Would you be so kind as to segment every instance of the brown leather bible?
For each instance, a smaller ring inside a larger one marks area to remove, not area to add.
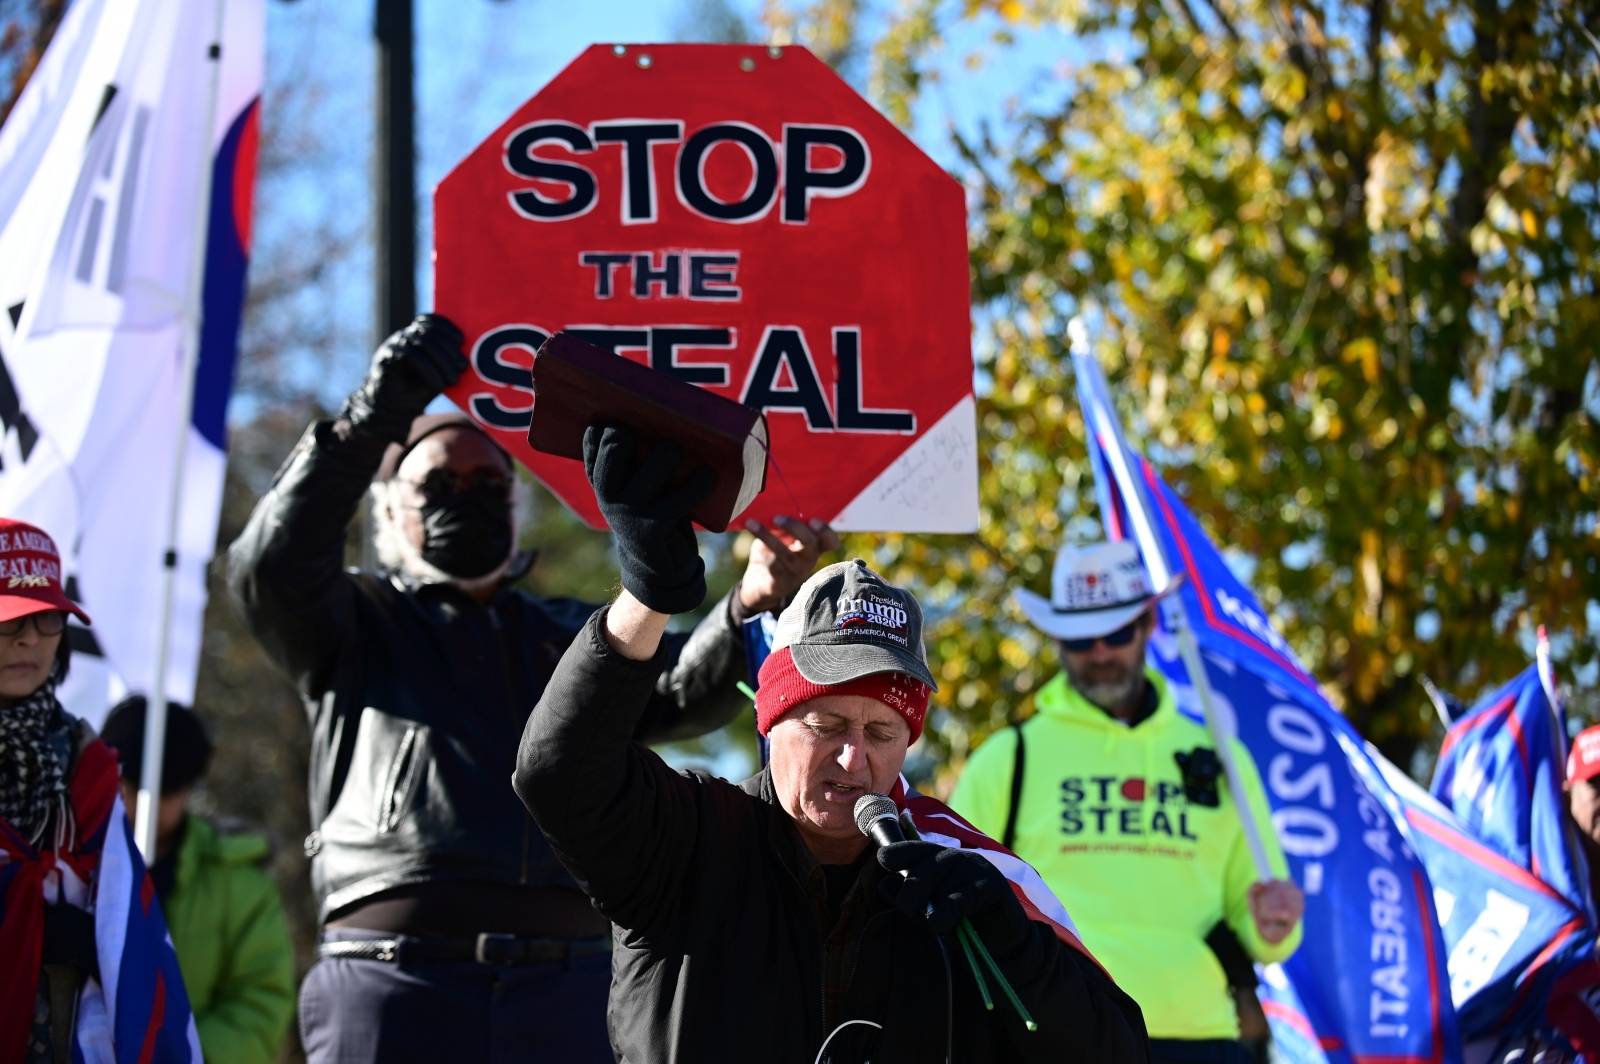
[[[720,533],[749,505],[765,486],[769,442],[767,422],[761,413],[666,374],[608,352],[562,331],[550,337],[537,352],[532,369],[535,399],[527,441],[537,451],[582,460],[582,434],[591,423],[621,424],[633,430],[643,441],[670,439],[684,452],[681,474],[698,465],[710,467],[716,479],[713,488],[691,516],[705,529]]]

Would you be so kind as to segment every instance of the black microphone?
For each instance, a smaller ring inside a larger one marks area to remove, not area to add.
[[[880,849],[894,843],[907,841],[898,818],[898,812],[892,800],[882,794],[868,793],[862,795],[854,805],[853,813],[855,824],[862,834],[873,840]]]
[[[880,850],[892,844],[917,839],[918,835],[908,810],[903,824],[893,800],[881,794],[866,793],[859,798],[853,808],[854,821],[860,833],[871,839]],[[950,975],[950,960],[944,941],[936,935],[934,939],[943,962],[948,995],[953,995],[953,981]],[[953,1009],[947,996],[947,1023],[945,1064],[950,1064],[953,1029]],[[909,877],[908,871],[900,871],[901,878]],[[931,915],[933,909],[930,902],[926,913]]]

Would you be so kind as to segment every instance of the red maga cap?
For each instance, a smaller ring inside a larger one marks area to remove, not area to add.
[[[88,615],[65,595],[62,584],[62,569],[59,552],[53,539],[35,526],[15,519],[0,518],[0,621],[9,621],[32,614],[52,610],[69,611],[85,624],[91,623]]]
[[[1568,757],[1566,774],[1568,784],[1584,781],[1600,774],[1600,724],[1584,729],[1574,740]]]

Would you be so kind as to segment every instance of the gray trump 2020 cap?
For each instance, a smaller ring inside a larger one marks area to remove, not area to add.
[[[888,583],[858,558],[821,568],[804,583],[778,620],[771,650],[789,649],[798,672],[811,683],[833,685],[881,672],[898,672],[912,676],[936,690],[937,686],[928,665],[922,639],[923,619],[919,603],[909,591]]]

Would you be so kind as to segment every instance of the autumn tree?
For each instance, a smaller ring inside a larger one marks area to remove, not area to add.
[[[4,122],[40,60],[67,8],[67,0],[5,0],[0,6],[0,123]]]
[[[760,14],[760,21],[764,36],[769,42],[779,45],[795,43],[805,46],[846,80],[854,83],[870,49],[870,42],[864,37],[861,0],[809,0],[797,3],[787,3],[782,0],[764,0]]]
[[[876,546],[878,560],[942,600],[947,610],[931,631],[953,757],[1007,718],[1054,669],[1054,657],[1006,602],[1013,585],[1046,591],[1052,554],[1065,539],[1093,533],[1093,498],[1066,350],[1066,321],[1087,312],[1133,437],[1181,490],[1218,543],[1236,552],[1277,623],[1359,728],[1402,764],[1435,725],[1418,681],[1422,674],[1469,697],[1527,664],[1533,625],[1547,624],[1581,712],[1594,713],[1600,580],[1596,245],[1600,230],[1600,46],[1596,3],[1396,0],[1319,4],[1298,0],[912,0],[878,46],[874,85],[880,102],[902,123],[945,63],[937,48],[957,31],[991,25],[1002,64],[1014,42],[1048,21],[1079,43],[1056,80],[1012,118],[955,141],[971,193],[984,521],[975,539],[892,539]]]

